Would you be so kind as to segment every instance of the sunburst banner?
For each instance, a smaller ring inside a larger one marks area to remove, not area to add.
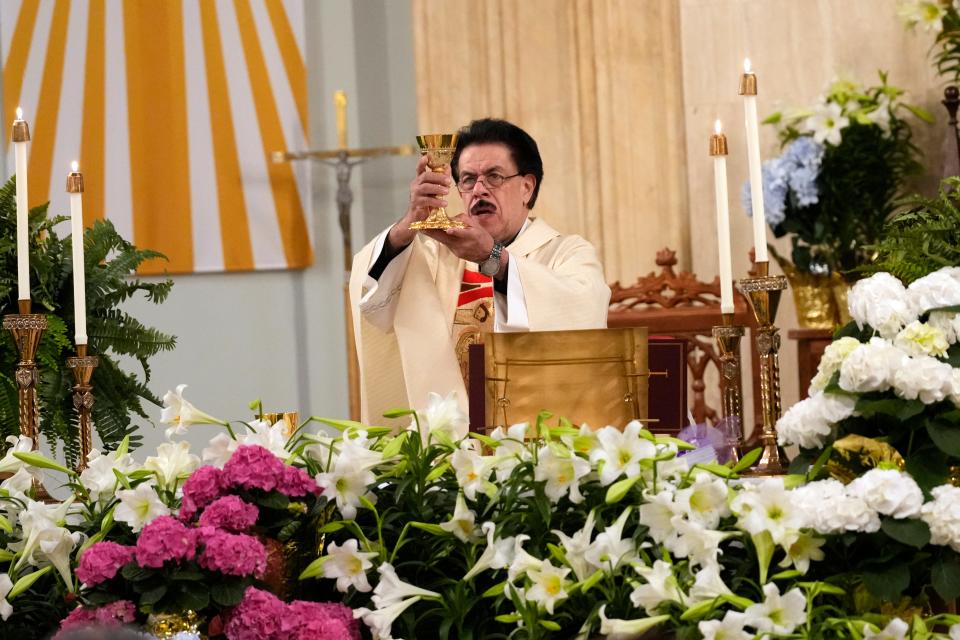
[[[302,0],[4,0],[0,3],[3,67],[3,100],[8,174],[14,169],[10,130],[17,105],[32,129],[28,165],[30,205],[51,201],[51,213],[69,212],[65,181],[72,160],[78,159],[85,179],[84,212],[86,225],[104,217],[137,246],[161,251],[170,261],[147,264],[144,273],[224,271],[307,267],[313,260],[306,210],[310,202],[307,168],[271,162],[273,152],[306,149],[307,107]]]

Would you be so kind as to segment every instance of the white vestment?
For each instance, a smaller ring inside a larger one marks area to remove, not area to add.
[[[383,411],[400,408],[424,409],[430,391],[445,395],[455,390],[462,409],[467,411],[467,395],[454,349],[453,322],[465,263],[445,246],[421,234],[390,263],[376,281],[367,274],[383,247],[386,231],[369,243],[353,259],[350,292],[361,383],[361,420],[367,424],[382,424]],[[610,292],[594,247],[578,235],[563,236],[539,218],[531,219],[508,248],[507,295],[495,295],[496,331],[535,331],[605,328]]]

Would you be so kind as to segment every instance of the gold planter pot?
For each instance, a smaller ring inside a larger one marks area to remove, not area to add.
[[[826,276],[816,275],[800,271],[789,262],[780,261],[780,265],[789,282],[793,297],[799,326],[808,329],[825,329],[832,330],[848,322],[847,297],[849,286],[839,274],[835,273]]]

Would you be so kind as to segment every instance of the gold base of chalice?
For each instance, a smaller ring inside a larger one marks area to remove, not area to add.
[[[426,155],[428,159],[428,167],[431,171],[440,172],[448,172],[450,163],[455,150],[458,134],[428,134],[417,136],[417,141],[421,154]],[[444,230],[454,228],[465,228],[466,225],[459,221],[453,220],[448,217],[444,208],[431,209],[430,215],[427,219],[412,223],[408,229],[413,230]]]

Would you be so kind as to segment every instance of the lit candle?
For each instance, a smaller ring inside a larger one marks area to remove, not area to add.
[[[726,136],[721,132],[721,122],[718,118],[715,123],[715,132],[710,139],[710,154],[714,159],[714,168],[716,207],[721,295],[721,314],[734,314],[733,289],[730,240],[726,159],[728,152]]]
[[[16,185],[16,205],[17,209],[16,228],[18,276],[18,300],[27,300],[31,299],[29,269],[29,212],[28,203],[27,144],[30,139],[28,123],[22,119],[22,108],[17,107],[15,120],[12,127],[12,141],[14,145],[15,157]]]
[[[87,345],[85,297],[85,277],[83,236],[84,230],[82,206],[82,195],[84,188],[82,175],[78,170],[78,164],[75,160],[72,164],[72,170],[67,179],[67,191],[70,195],[74,295],[75,317],[75,345]]]
[[[336,122],[338,142],[338,148],[342,150],[347,149],[347,121],[346,117],[347,99],[344,91],[339,90],[334,93],[334,102],[336,110]]]
[[[751,70],[750,59],[744,59],[744,72],[741,78],[739,93],[744,99],[745,122],[751,192],[753,230],[756,262],[768,262],[766,240],[765,211],[763,200],[762,172],[759,142],[759,125],[756,100],[757,90],[757,82],[755,74]]]

